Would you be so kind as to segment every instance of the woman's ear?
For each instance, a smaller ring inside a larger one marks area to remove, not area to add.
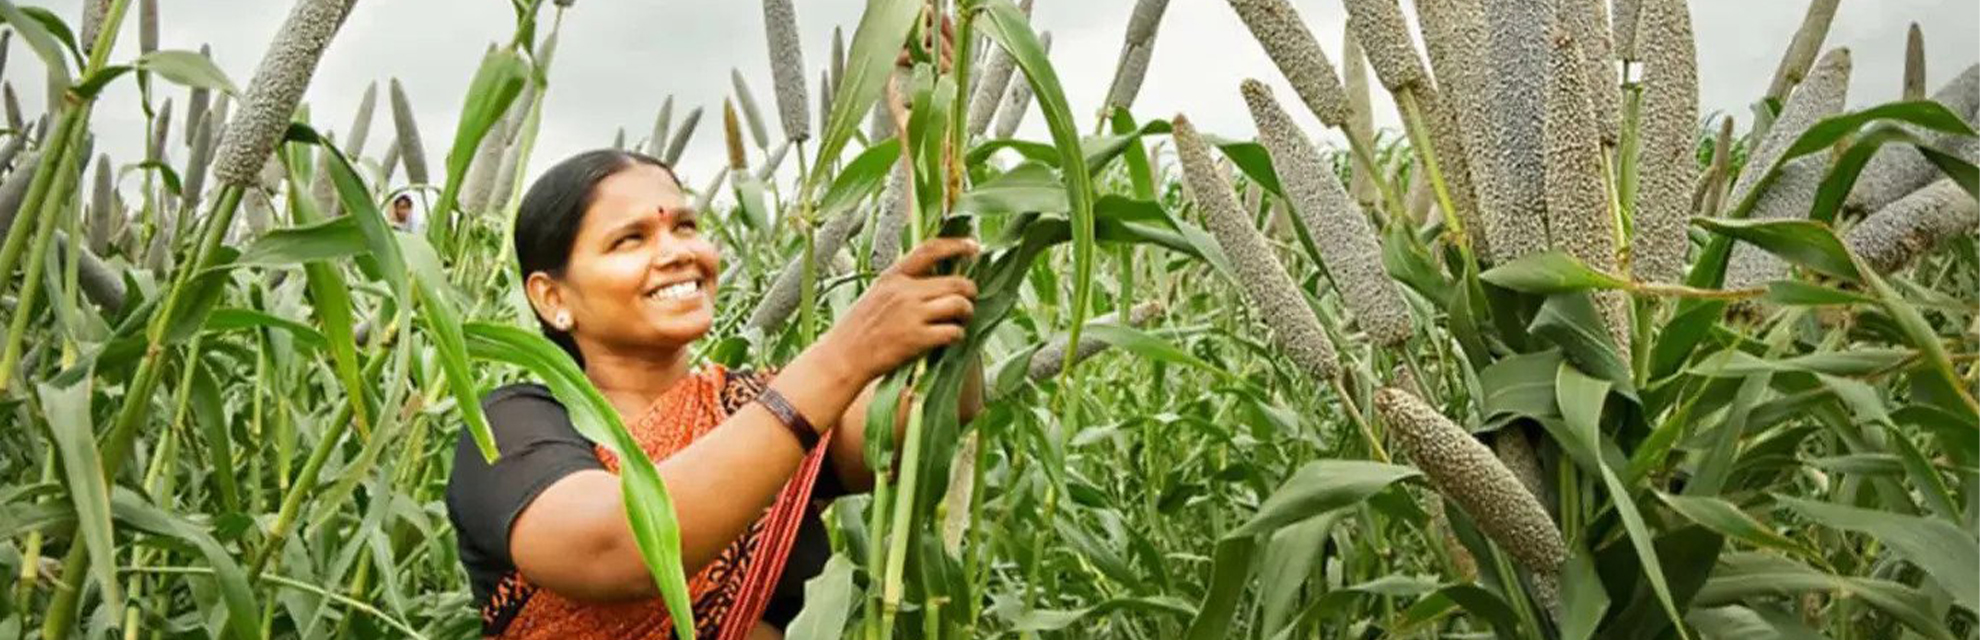
[[[539,319],[565,331],[569,328],[557,326],[557,318],[569,316],[560,284],[552,276],[540,271],[530,273],[524,284],[524,292]]]

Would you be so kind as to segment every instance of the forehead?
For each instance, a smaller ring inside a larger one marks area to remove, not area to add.
[[[674,211],[687,207],[687,201],[679,186],[665,169],[645,164],[637,164],[608,175],[595,186],[592,200],[585,213],[582,229],[602,230],[611,228],[629,219],[649,215],[661,210]]]

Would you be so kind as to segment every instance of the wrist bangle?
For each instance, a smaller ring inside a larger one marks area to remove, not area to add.
[[[761,405],[780,421],[784,427],[794,435],[803,449],[809,451],[815,446],[820,438],[819,434],[809,421],[781,394],[773,389],[767,387],[756,397],[756,402]]]

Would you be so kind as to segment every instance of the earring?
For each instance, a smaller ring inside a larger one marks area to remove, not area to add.
[[[567,331],[571,328],[572,320],[568,311],[559,311],[555,316],[552,323],[559,331]]]

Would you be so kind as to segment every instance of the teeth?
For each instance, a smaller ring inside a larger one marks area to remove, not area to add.
[[[663,287],[649,296],[661,300],[672,300],[685,299],[699,292],[699,283],[695,281],[687,281]]]

